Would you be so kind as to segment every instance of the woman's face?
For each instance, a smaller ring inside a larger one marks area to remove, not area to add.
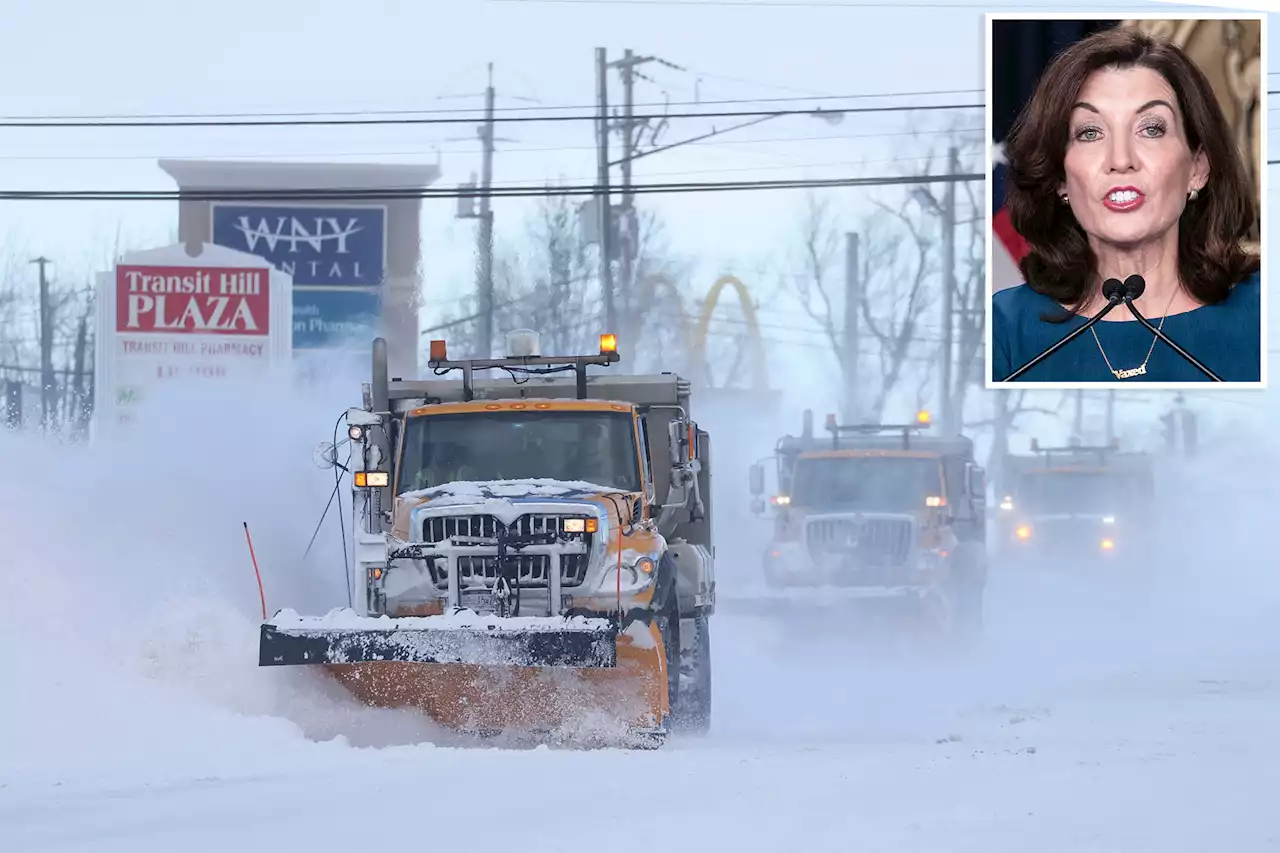
[[[1208,160],[1202,153],[1190,151],[1175,94],[1162,74],[1144,67],[1097,70],[1086,80],[1069,120],[1069,140],[1064,162],[1066,181],[1059,191],[1067,194],[1072,211],[1086,233],[1099,241],[1120,246],[1133,246],[1159,238],[1177,224],[1191,190],[1202,188],[1208,176]]]

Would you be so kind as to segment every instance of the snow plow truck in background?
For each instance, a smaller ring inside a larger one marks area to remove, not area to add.
[[[1015,567],[1036,565],[1081,570],[1129,562],[1131,558],[1149,556],[1156,494],[1154,458],[1144,452],[1122,451],[1117,442],[1103,446],[1070,445],[1059,447],[1042,447],[1033,438],[1030,455],[1007,455],[1003,463],[1002,494],[996,524],[1001,562]]]
[[[890,613],[923,623],[946,634],[972,635],[980,631],[987,571],[985,473],[974,460],[973,443],[967,436],[922,436],[929,426],[927,413],[919,413],[917,423],[897,425],[867,424],[841,425],[829,414],[825,425],[829,438],[814,436],[812,411],[804,412],[802,435],[781,437],[774,452],[778,490],[773,497],[773,532],[763,557],[763,575],[772,600],[777,605],[856,607],[868,616]],[[750,470],[754,512],[763,513],[765,472],[761,461]]]
[[[309,618],[282,610],[260,628],[260,666],[321,665],[360,700],[380,707],[417,707],[438,722],[462,732],[592,740],[642,748],[658,747],[672,730],[703,731],[709,727],[711,692],[709,620],[715,610],[711,498],[710,436],[691,419],[689,382],[674,374],[590,376],[586,368],[617,363],[616,337],[602,334],[598,354],[543,357],[537,332],[522,330],[507,335],[507,358],[450,361],[444,341],[431,341],[429,366],[437,376],[460,370],[461,380],[388,380],[384,339],[373,342],[372,382],[364,387],[364,406],[346,412],[354,502],[352,607]],[[486,370],[504,370],[511,378],[476,378]]]

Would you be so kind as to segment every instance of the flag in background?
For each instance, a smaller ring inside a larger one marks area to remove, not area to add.
[[[992,101],[993,161],[992,170],[993,288],[997,290],[1022,284],[1018,263],[1026,253],[1026,244],[1013,228],[1004,205],[1005,169],[1002,145],[1007,134],[1022,107],[1031,96],[1042,72],[1054,55],[1067,46],[1095,32],[1115,26],[1118,21],[1076,20],[994,20],[992,24],[992,90],[989,94]]]

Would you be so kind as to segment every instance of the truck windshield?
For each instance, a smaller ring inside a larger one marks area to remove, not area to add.
[[[927,497],[943,495],[940,463],[936,458],[914,457],[870,456],[834,458],[804,458],[797,460],[792,485],[791,502],[793,506],[817,509],[846,510],[876,512],[914,512],[925,508]]]
[[[500,480],[544,479],[587,483],[634,492],[642,491],[633,421],[629,413],[579,411],[514,412],[495,412],[422,415],[406,419],[398,487],[399,494],[459,482],[480,482]]]
[[[1125,500],[1130,485],[1125,478],[1107,472],[1054,472],[1023,475],[1016,504],[1025,512],[1048,514],[1113,514]]]

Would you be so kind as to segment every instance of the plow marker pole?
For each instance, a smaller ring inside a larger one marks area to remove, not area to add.
[[[263,586],[258,564],[252,543],[247,522],[243,522],[245,533],[259,591],[262,611],[262,617],[264,621],[267,619],[267,611]]]

